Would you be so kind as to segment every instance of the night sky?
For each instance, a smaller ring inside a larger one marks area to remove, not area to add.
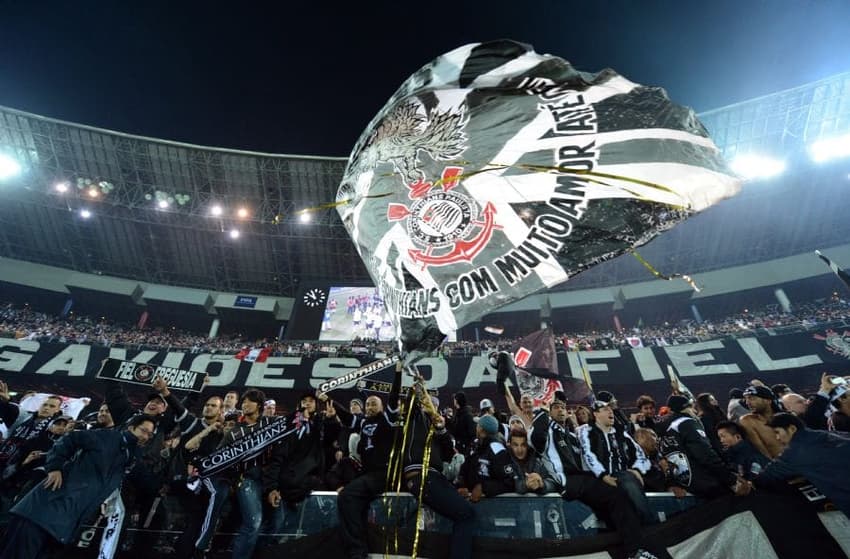
[[[562,56],[580,70],[596,71],[608,66],[639,83],[664,86],[675,101],[703,111],[792,87],[850,69],[850,0],[587,0],[535,0],[455,2],[325,2],[318,0],[258,3],[87,1],[0,0],[0,105],[57,118],[132,133],[208,145],[282,153],[346,156],[367,122],[408,75],[435,56],[469,42],[508,37],[534,45],[537,51]]]

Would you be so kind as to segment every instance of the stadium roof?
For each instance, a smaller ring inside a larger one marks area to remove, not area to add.
[[[293,297],[302,283],[369,284],[369,277],[334,209],[298,213],[332,201],[346,162],[344,158],[270,154],[205,147],[125,134],[0,108],[0,178],[5,160],[9,176],[0,180],[0,256],[56,266],[84,273],[223,292]],[[742,194],[670,231],[640,252],[663,272],[694,273],[774,259],[845,243],[850,236],[846,190],[850,180],[850,167],[846,159],[832,164],[812,163],[806,151],[814,142],[850,132],[850,74],[842,74],[811,84],[706,113],[705,122],[727,156],[764,153],[787,162],[788,169],[782,177],[749,183]],[[584,273],[560,288],[567,290],[616,285],[649,279],[648,272],[636,261],[625,256]]]

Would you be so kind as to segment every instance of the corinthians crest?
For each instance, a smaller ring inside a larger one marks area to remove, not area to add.
[[[846,331],[839,335],[835,330],[827,329],[825,335],[815,334],[814,338],[825,342],[826,348],[831,352],[846,358],[850,360],[850,332]]]
[[[439,182],[441,186],[435,188],[432,183],[420,181],[408,185],[410,199],[415,200],[410,206],[394,203],[389,204],[387,210],[387,220],[392,221],[406,220],[408,232],[412,241],[422,248],[408,249],[408,256],[423,267],[447,265],[462,261],[469,262],[488,244],[495,229],[502,228],[495,223],[496,208],[490,201],[481,212],[475,199],[453,190],[459,185],[463,167],[448,166],[444,169]]]

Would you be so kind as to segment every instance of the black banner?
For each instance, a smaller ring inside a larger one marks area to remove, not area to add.
[[[319,392],[323,394],[342,387],[353,382],[373,375],[398,363],[401,358],[397,355],[393,355],[370,363],[352,371],[343,374],[339,377],[319,384]]]
[[[666,369],[669,364],[693,392],[713,392],[723,401],[730,387],[742,387],[755,377],[768,384],[783,382],[800,391],[816,390],[822,371],[845,375],[850,368],[850,331],[821,329],[782,335],[719,339],[699,343],[647,348],[558,353],[559,369],[563,377],[582,380],[582,364],[588,369],[595,390],[612,390],[624,407],[643,393],[658,399],[665,399],[670,392]],[[302,392],[316,390],[324,383],[356,370],[373,361],[373,357],[332,357],[272,356],[262,363],[250,363],[238,360],[229,355],[109,348],[79,344],[64,344],[0,338],[0,376],[15,392],[30,389],[59,392],[71,396],[92,396],[103,390],[99,382],[93,382],[103,359],[110,358],[207,373],[211,379],[205,393],[220,394],[231,387],[259,387],[282,405],[295,406]],[[489,364],[485,354],[471,357],[427,357],[416,363],[430,388],[438,389],[444,398],[462,389],[470,399],[491,398],[499,408],[505,407],[495,388],[496,372]],[[374,374],[374,380],[390,381],[393,373],[387,370]],[[349,394],[355,395],[355,383],[352,379]],[[404,375],[403,382],[408,386],[413,380]]]
[[[106,360],[97,374],[97,378],[146,386],[151,386],[156,378],[160,377],[165,380],[169,388],[173,389],[200,392],[203,388],[207,373],[192,371],[171,367],[141,363],[110,358]]]
[[[285,420],[280,418],[252,431],[246,435],[202,458],[198,459],[195,463],[200,477],[207,477],[221,472],[242,462],[258,456],[268,448],[284,439],[297,431],[297,427],[289,426]]]

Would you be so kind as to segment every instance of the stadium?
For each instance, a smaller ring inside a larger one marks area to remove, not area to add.
[[[326,381],[392,354],[381,313],[369,318],[376,289],[337,212],[331,207],[348,159],[250,152],[187,144],[106,130],[0,107],[0,304],[0,373],[13,390],[103,400],[103,381],[96,381],[103,359],[112,358],[209,374],[209,391],[260,389],[277,402],[279,416],[299,408],[301,395]],[[823,373],[846,375],[850,349],[850,287],[814,253],[819,250],[839,267],[850,265],[850,204],[845,194],[850,182],[850,72],[698,115],[734,170],[747,179],[742,193],[679,225],[638,251],[641,257],[664,274],[689,274],[698,286],[655,278],[639,260],[627,255],[603,263],[559,285],[499,309],[459,329],[441,349],[418,365],[445,409],[461,390],[475,408],[485,398],[507,407],[496,388],[497,369],[486,358],[493,349],[510,350],[513,342],[545,324],[557,334],[557,358],[563,377],[614,393],[627,412],[644,393],[663,403],[670,391],[670,366],[694,394],[711,391],[724,401],[730,388],[745,388],[752,379],[814,393]],[[568,509],[560,498],[513,498],[478,513],[476,553],[491,557],[517,556],[494,527],[510,526],[514,538],[560,538],[594,534],[597,529],[580,523],[589,510]],[[316,491],[285,522],[293,556],[306,556],[305,538],[332,527],[336,493]],[[452,524],[432,513],[424,520],[399,497],[403,541],[417,524],[439,535],[422,542],[424,557],[443,556]],[[766,537],[781,556],[793,556],[799,545],[777,535],[775,525]],[[159,551],[173,549],[165,535],[177,525],[172,518],[159,524]],[[657,494],[659,505],[670,516],[689,503]],[[364,393],[351,381],[343,392],[345,402]],[[580,547],[547,549],[567,556],[582,552]],[[244,350],[266,353],[255,359],[233,358]],[[126,389],[140,403],[146,390],[136,386]],[[73,553],[94,557],[82,539]],[[137,526],[134,538],[141,540],[148,526]],[[397,522],[378,513],[377,525]],[[257,552],[271,557],[274,546]]]

